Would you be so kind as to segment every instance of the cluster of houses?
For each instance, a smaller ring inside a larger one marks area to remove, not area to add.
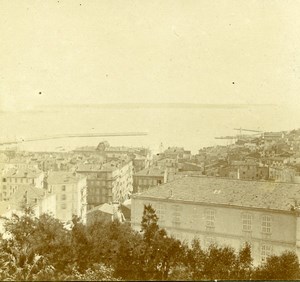
[[[238,249],[246,242],[250,243],[255,263],[263,262],[269,254],[292,250],[300,254],[300,129],[288,132],[266,133],[262,136],[245,140],[238,140],[235,144],[203,148],[195,155],[181,147],[170,147],[155,155],[147,148],[114,147],[105,141],[95,146],[82,147],[70,152],[20,152],[16,150],[5,150],[0,153],[0,215],[9,217],[13,213],[21,212],[24,206],[30,206],[34,209],[36,216],[47,213],[69,225],[74,214],[79,216],[84,224],[90,224],[98,220],[111,220],[116,218],[123,222],[130,222],[133,228],[139,230],[144,204],[150,204],[154,207],[159,218],[159,224],[176,238],[190,242],[196,237],[200,240],[202,246],[206,247],[212,243],[230,245]]]

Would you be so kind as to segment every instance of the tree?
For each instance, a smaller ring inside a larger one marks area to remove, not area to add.
[[[119,281],[122,279],[114,277],[114,269],[103,264],[94,264],[93,266],[81,272],[75,267],[70,275],[63,277],[60,278],[64,278],[60,280],[71,281]]]
[[[36,219],[36,225],[29,239],[31,245],[36,253],[43,255],[55,269],[55,275],[59,276],[63,273],[67,273],[71,269],[75,259],[73,251],[74,245],[72,245],[72,235],[70,230],[66,230],[62,222],[46,214],[42,214],[39,219]],[[52,278],[55,279],[55,276]]]
[[[89,267],[92,262],[91,259],[91,239],[87,231],[87,228],[81,222],[80,218],[74,215],[72,219],[71,240],[73,263],[77,266],[78,266],[79,271],[83,271],[88,267]]]
[[[265,280],[271,279],[280,280],[295,280],[300,278],[299,271],[299,263],[297,255],[293,252],[289,251],[286,251],[279,256],[275,255],[269,256],[264,264],[257,267],[254,272],[253,277],[254,279]]]
[[[140,279],[149,280],[157,279],[158,280],[167,280],[170,272],[180,263],[183,256],[183,249],[180,241],[168,236],[165,230],[159,228],[157,215],[151,205],[145,205],[144,208],[141,224],[141,231],[143,232],[142,241],[140,245],[139,266],[139,271]]]
[[[194,238],[191,244],[191,247],[186,249],[186,257],[185,264],[187,267],[187,272],[188,272],[190,276],[189,275],[188,279],[195,280],[199,280],[203,279],[204,274],[203,273],[204,268],[205,252],[202,250],[199,239],[195,238]]]
[[[22,216],[20,216],[13,214],[11,219],[5,222],[4,226],[9,235],[7,239],[1,238],[0,247],[0,253],[1,279],[10,280],[44,280],[54,273],[54,267],[49,262],[46,257],[38,253],[35,248],[31,243],[31,236],[35,231],[37,227],[37,220],[34,218],[31,210],[26,208],[24,211],[26,213]]]
[[[134,279],[138,279],[139,255],[138,251],[142,238],[140,234],[132,230],[129,224],[123,224],[116,220],[112,222],[103,220],[96,222],[88,228],[88,233],[91,239],[90,243],[91,253],[90,260],[94,263],[102,263],[113,268],[115,276],[130,280]]]
[[[150,244],[150,242],[154,237],[156,233],[159,229],[158,222],[158,218],[153,208],[150,204],[148,205],[144,205],[143,218],[142,216],[141,226],[141,230],[143,233],[143,235],[144,241]]]
[[[204,279],[232,279],[233,273],[235,267],[236,261],[236,255],[234,249],[228,246],[222,247],[217,246],[216,244],[212,244],[205,253],[205,256],[203,270]]]
[[[251,256],[251,247],[249,243],[246,243],[239,251],[238,255],[237,256],[236,268],[234,272],[234,277],[232,277],[233,279],[250,280],[252,274],[253,268],[253,264],[252,266],[253,260],[253,258]]]

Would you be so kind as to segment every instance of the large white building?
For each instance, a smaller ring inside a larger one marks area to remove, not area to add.
[[[48,213],[52,215],[56,218],[62,221],[66,222],[72,220],[73,215],[80,216],[84,223],[86,219],[87,203],[87,194],[86,177],[79,176],[74,174],[70,172],[49,172],[47,180],[47,192],[44,199],[41,204],[41,213]]]
[[[197,236],[204,248],[214,242],[223,245],[229,245],[238,250],[246,242],[250,242],[255,265],[265,260],[269,254],[279,254],[285,250],[295,251],[300,256],[300,185],[296,184],[250,181],[203,177],[185,177],[132,196],[131,219],[133,228],[140,231],[140,224],[145,204],[150,204],[154,207],[159,218],[159,225],[179,239],[190,241]]]

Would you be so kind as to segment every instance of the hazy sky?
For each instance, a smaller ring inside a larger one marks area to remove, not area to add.
[[[257,103],[296,104],[300,93],[300,1],[228,0],[181,0],[138,1],[70,0],[49,1],[0,0],[0,101],[1,109],[28,109],[41,105],[80,103],[131,103],[156,102],[237,103]]]

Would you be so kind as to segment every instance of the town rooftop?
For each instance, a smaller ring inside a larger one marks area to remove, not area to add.
[[[186,201],[196,203],[200,203],[235,206],[249,208],[254,208],[285,211],[291,211],[292,206],[296,206],[297,201],[300,205],[300,184],[290,183],[278,183],[262,181],[250,181],[230,179],[221,178],[205,177],[200,176],[196,177],[189,176],[181,178],[171,182],[152,188],[147,191],[131,196],[135,198],[156,199],[176,201]]]

